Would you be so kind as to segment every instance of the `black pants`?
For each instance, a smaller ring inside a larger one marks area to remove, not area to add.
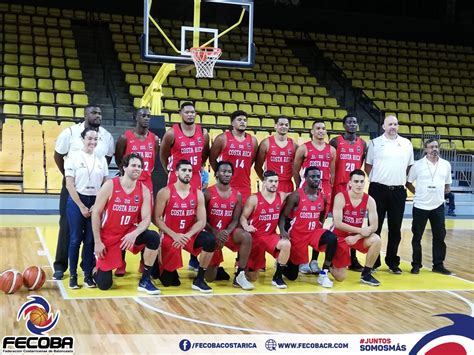
[[[66,211],[66,206],[69,195],[68,191],[65,185],[65,178],[63,178],[61,191],[60,195],[59,212],[60,216],[59,223],[59,229],[57,245],[56,250],[55,260],[53,266],[55,271],[60,271],[65,272],[68,267],[68,259],[69,237],[69,228]]]
[[[444,241],[446,234],[444,208],[444,204],[433,210],[424,210],[413,207],[413,213],[412,230],[413,234],[412,243],[413,252],[412,257],[412,267],[422,267],[422,252],[421,241],[428,219],[430,222],[433,236],[432,245],[433,267],[439,267],[443,266],[446,254],[446,245]]]
[[[377,183],[370,183],[369,190],[369,195],[374,198],[377,206],[378,222],[378,227],[376,233],[380,235],[386,214],[387,215],[388,225],[388,239],[385,262],[389,268],[398,267],[400,263],[400,258],[398,255],[398,249],[401,239],[401,228],[407,194],[404,187],[392,187]]]

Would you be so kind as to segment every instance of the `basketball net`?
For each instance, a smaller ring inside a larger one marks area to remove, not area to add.
[[[210,47],[194,47],[190,49],[191,56],[196,67],[196,78],[213,78],[213,69],[222,52],[220,48]]]

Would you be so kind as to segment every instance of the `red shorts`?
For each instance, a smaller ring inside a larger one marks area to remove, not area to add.
[[[290,193],[294,191],[294,185],[292,181],[293,180],[280,180],[278,186],[278,191],[281,192]]]
[[[217,249],[215,250],[212,258],[209,265],[212,266],[219,266],[221,262],[222,263],[224,259],[223,258],[222,247],[221,249]],[[225,243],[224,246],[234,252],[238,252],[240,249],[240,245],[236,244],[233,240],[233,238],[235,230],[234,230]]]
[[[202,185],[200,173],[195,173],[193,170],[193,174],[190,182],[190,186],[193,188],[197,188],[197,189],[201,190]],[[173,184],[177,181],[177,177],[175,172],[173,171],[171,172],[169,172],[168,182],[168,186]]]
[[[332,261],[333,266],[337,268],[343,268],[351,265],[351,261],[350,250],[351,248],[361,252],[367,255],[368,249],[364,247],[364,238],[358,240],[354,245],[350,246],[345,242],[345,237],[337,237],[338,243],[336,252],[334,257]]]
[[[183,249],[196,256],[200,254],[202,248],[194,248],[195,238],[196,240],[197,235],[195,235],[189,239],[186,245],[182,248],[177,248],[172,245],[174,240],[168,235],[164,234],[162,241],[161,248],[161,255],[162,259],[160,267],[160,271],[166,270],[172,272],[182,267],[183,266],[182,257],[182,249]]]
[[[291,250],[289,259],[293,265],[299,265],[309,263],[308,250],[309,245],[314,249],[325,252],[326,246],[324,245],[320,247],[319,243],[321,236],[328,230],[320,228],[310,233],[307,233],[303,235],[290,232]]]
[[[279,250],[275,249],[277,245],[280,240],[280,236],[277,234],[270,234],[272,235],[267,235],[256,237],[252,234],[252,247],[247,265],[248,268],[253,271],[258,271],[266,266],[265,252],[267,252],[276,258],[279,254]]]
[[[102,271],[108,271],[113,270],[123,265],[122,254],[122,249],[119,247],[122,241],[120,238],[117,242],[108,244],[104,244],[106,248],[106,255],[102,258],[97,258],[96,263],[96,267]],[[134,245],[130,251],[134,254],[138,253],[145,248],[144,244],[140,245]],[[106,239],[110,239],[111,237],[107,235]]]
[[[331,206],[332,207],[334,203],[334,199],[336,195],[340,192],[343,192],[347,190],[348,188],[347,182],[346,184],[338,184],[334,186],[333,187],[332,191]]]

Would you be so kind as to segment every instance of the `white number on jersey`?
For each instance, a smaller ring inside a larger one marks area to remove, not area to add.
[[[131,217],[132,216],[127,215],[123,215],[121,216],[120,225],[128,225],[130,223]]]
[[[345,163],[345,171],[349,172],[353,172],[351,171],[355,170],[355,163]]]

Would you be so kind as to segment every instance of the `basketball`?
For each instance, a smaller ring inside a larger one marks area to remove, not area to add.
[[[23,281],[22,274],[17,270],[13,269],[9,269],[2,273],[0,277],[0,288],[3,292],[7,294],[11,294],[14,293],[20,289],[23,283]]]
[[[48,317],[48,315],[46,311],[42,308],[37,307],[37,308],[32,311],[31,312],[29,318],[30,316],[30,321],[37,326],[43,326],[47,323]]]
[[[45,272],[38,266],[30,266],[23,271],[23,283],[26,288],[30,290],[37,290],[41,288],[45,282],[46,276]]]

